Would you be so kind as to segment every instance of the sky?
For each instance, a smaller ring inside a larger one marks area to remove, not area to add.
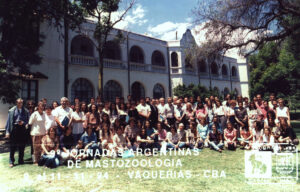
[[[117,24],[116,28],[124,29],[133,32],[150,36],[164,40],[175,40],[176,36],[176,30],[178,33],[178,38],[180,39],[187,28],[192,29],[193,27],[192,22],[193,20],[192,9],[196,7],[198,0],[136,0],[134,7],[129,11],[124,20]],[[120,7],[122,11],[124,5]]]

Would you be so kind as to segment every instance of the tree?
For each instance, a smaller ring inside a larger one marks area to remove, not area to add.
[[[200,29],[206,31],[206,37],[209,41],[202,47],[206,47],[202,51],[208,51],[212,53],[221,52],[225,52],[230,49],[234,48],[238,48],[240,53],[247,56],[259,49],[261,49],[266,42],[271,42],[275,41],[279,43],[296,33],[296,31],[300,29],[300,0],[220,0],[201,0],[198,5],[193,11],[195,18],[195,22],[204,26]]]
[[[17,81],[21,79],[21,75],[26,74],[30,74],[30,66],[40,64],[42,59],[41,55],[38,54],[39,49],[42,45],[44,37],[40,32],[40,23],[47,23],[52,26],[56,27],[60,33],[63,26],[62,18],[67,17],[70,21],[77,20],[82,17],[83,12],[81,12],[76,1],[72,1],[66,0],[67,1],[55,0],[48,1],[32,0],[24,0],[21,2],[17,0],[0,0],[0,49],[4,62],[1,73],[0,72],[1,86],[0,97],[3,102],[14,102],[13,98],[17,97],[20,87],[16,85]],[[72,22],[73,26],[79,24],[75,22]],[[5,87],[10,87],[10,89],[5,89]],[[13,72],[17,75],[12,75]]]
[[[192,96],[196,98],[198,96],[199,96],[203,99],[212,95],[219,97],[220,96],[219,93],[214,90],[208,89],[200,84],[199,85],[191,84],[187,86],[184,83],[183,85],[179,85],[174,88],[173,91],[174,95],[181,97],[190,97]]]
[[[134,6],[135,0],[131,0],[123,12],[122,10],[117,19],[113,19],[111,15],[119,10],[119,5],[122,0],[93,0],[95,1],[87,0],[81,0],[81,6],[85,9],[89,16],[90,16],[96,20],[96,27],[94,33],[94,38],[96,39],[97,43],[96,47],[98,52],[99,58],[99,65],[98,88],[98,95],[103,98],[103,75],[104,55],[104,51],[107,41],[107,39],[114,26],[118,23],[123,20],[128,11]]]

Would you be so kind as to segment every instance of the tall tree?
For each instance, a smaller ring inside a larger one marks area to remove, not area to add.
[[[275,41],[279,43],[294,34],[300,27],[300,20],[295,18],[300,18],[300,0],[200,0],[198,6],[193,11],[195,18],[195,22],[204,26],[200,29],[206,31],[206,36],[209,40],[206,47],[206,51],[209,47],[210,52],[224,52],[233,48],[238,48],[241,54],[243,54],[247,56],[259,49],[267,42]]]
[[[112,30],[115,25],[124,19],[125,16],[128,12],[133,6],[136,0],[130,0],[127,4],[125,9],[120,11],[119,15],[114,20],[112,14],[119,11],[119,7],[121,0],[81,0],[81,6],[84,7],[89,16],[96,20],[96,27],[94,33],[94,38],[96,39],[97,43],[96,47],[98,52],[99,58],[99,65],[98,88],[98,95],[103,98],[103,76],[104,54],[104,49],[106,45],[108,38],[109,34]]]

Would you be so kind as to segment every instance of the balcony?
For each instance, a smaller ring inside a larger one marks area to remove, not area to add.
[[[125,66],[124,66],[121,60],[120,60],[104,59],[104,68],[108,68],[119,69],[124,69],[127,67]]]
[[[171,72],[170,70],[171,74],[178,74],[182,73],[181,67],[171,67]]]
[[[152,72],[161,73],[166,73],[167,71],[166,72],[166,67],[164,66],[151,65]]]
[[[78,65],[91,66],[97,66],[98,64],[98,63],[95,57],[86,56],[78,55],[71,55],[70,58],[70,64]]]
[[[130,63],[130,70],[133,71],[151,71],[149,70],[150,66],[151,65],[141,63],[131,62]]]
[[[197,73],[195,69],[191,68],[185,68],[185,74],[190,75],[197,75]]]

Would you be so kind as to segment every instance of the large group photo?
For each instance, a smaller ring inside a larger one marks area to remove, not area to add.
[[[163,191],[206,191],[252,191],[256,192],[273,191],[300,191],[299,169],[300,105],[300,0],[253,0],[249,1],[233,0],[150,0],[51,0],[47,1],[33,0],[0,0],[0,192],[71,191],[116,191],[120,192]]]

